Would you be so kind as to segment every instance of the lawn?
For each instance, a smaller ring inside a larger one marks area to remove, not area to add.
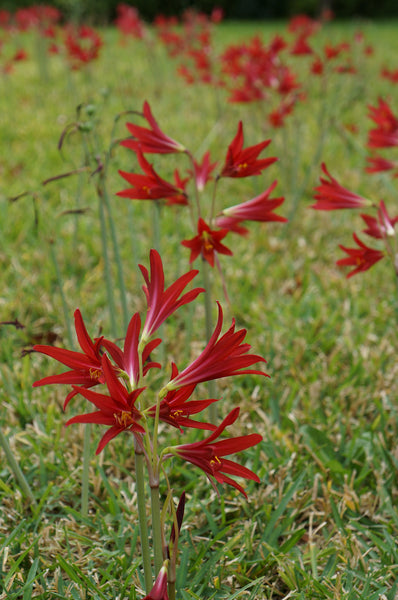
[[[189,84],[175,71],[186,55],[170,56],[153,28],[147,28],[147,39],[123,38],[114,26],[100,31],[103,41],[98,59],[72,70],[63,53],[45,54],[44,41],[35,31],[4,33],[0,103],[0,253],[2,280],[0,321],[1,429],[35,500],[24,490],[0,447],[0,599],[140,599],[145,596],[132,436],[119,435],[98,456],[94,452],[103,433],[100,426],[65,425],[66,420],[87,410],[85,398],[76,395],[63,413],[67,385],[32,386],[35,381],[66,369],[32,348],[36,343],[78,350],[72,314],[79,307],[91,337],[103,335],[122,346],[128,321],[137,310],[144,321],[146,306],[140,263],[148,268],[150,248],[157,247],[162,258],[167,286],[190,269],[189,252],[180,242],[194,237],[188,207],[116,196],[129,186],[117,171],[141,172],[133,151],[118,143],[129,135],[126,122],[147,125],[140,114],[146,100],[163,132],[184,145],[199,161],[207,150],[220,169],[241,120],[247,147],[272,139],[260,156],[279,158],[258,176],[221,178],[217,185],[216,212],[259,195],[277,180],[272,196],[286,198],[276,211],[289,222],[246,222],[248,236],[229,233],[222,241],[234,255],[217,254],[223,277],[198,257],[192,266],[201,270],[193,285],[211,285],[210,310],[201,296],[174,314],[159,330],[164,344],[151,354],[169,377],[172,360],[182,368],[206,346],[206,317],[215,325],[218,299],[224,309],[224,332],[235,318],[238,330],[244,328],[252,353],[264,357],[269,378],[247,374],[198,385],[196,398],[218,397],[217,424],[238,405],[241,417],[230,429],[233,436],[260,434],[264,439],[235,458],[256,473],[260,482],[240,480],[249,498],[225,484],[213,489],[201,469],[173,458],[167,472],[174,500],[186,491],[186,506],[179,542],[176,594],[177,599],[395,599],[398,593],[397,437],[398,433],[396,334],[398,304],[396,278],[388,257],[363,272],[347,279],[350,269],[335,266],[345,253],[338,246],[351,247],[353,230],[368,244],[382,246],[362,234],[360,211],[319,211],[311,209],[323,162],[342,186],[376,203],[383,199],[393,217],[397,186],[391,172],[365,173],[370,110],[382,97],[398,115],[397,82],[381,76],[382,69],[396,70],[398,62],[397,22],[327,22],[308,39],[320,57],[326,45],[350,44],[316,76],[310,69],[315,54],[292,55],[286,48],[279,55],[296,76],[300,97],[281,127],[271,127],[268,117],[280,100],[271,85],[264,100],[229,103],[230,89],[200,82]],[[260,45],[268,45],[277,33],[292,45],[295,35],[282,23],[219,23],[212,30],[213,58],[232,45],[247,44],[258,34]],[[173,180],[174,169],[192,168],[185,154],[146,154],[146,158],[167,182]],[[4,60],[22,46],[28,56],[7,72]],[[181,438],[178,429],[160,429],[167,446]],[[187,429],[183,438],[193,443],[210,433]],[[210,184],[201,201],[208,215],[212,199]],[[165,502],[168,487],[161,481],[160,498]],[[88,480],[87,507],[81,489]],[[220,60],[213,60],[214,73],[219,74]],[[396,148],[383,155],[395,161]]]

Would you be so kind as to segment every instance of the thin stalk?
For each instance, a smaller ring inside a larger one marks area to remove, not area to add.
[[[152,571],[149,544],[148,530],[146,513],[145,490],[144,467],[144,457],[143,453],[138,452],[136,446],[135,451],[135,462],[136,484],[137,498],[138,516],[140,532],[142,557],[144,572],[145,588],[147,595],[152,587]]]
[[[116,313],[114,297],[114,289],[112,283],[110,264],[108,252],[106,232],[106,227],[104,205],[102,190],[98,187],[99,213],[101,229],[102,255],[103,254],[105,277],[108,305],[109,310],[112,334],[116,338],[117,336]]]
[[[175,600],[175,582],[169,582],[168,585],[168,594],[169,600]]]
[[[36,500],[30,487],[10,447],[7,439],[3,433],[0,428],[0,444],[6,456],[9,466],[12,471],[14,476],[18,482],[24,495],[29,498],[34,506],[37,506]]]
[[[154,552],[155,566],[155,577],[157,576],[162,566],[163,562],[162,541],[161,516],[159,486],[151,486],[151,500],[152,522],[152,528]]]
[[[89,482],[89,476],[91,437],[91,428],[90,424],[86,424],[84,428],[83,453],[82,476],[81,503],[81,515],[85,518],[88,514],[88,504]]]
[[[129,321],[129,317],[127,305],[127,298],[126,289],[124,281],[122,262],[120,254],[115,225],[113,217],[111,205],[104,179],[104,174],[101,174],[101,186],[108,216],[108,221],[110,229],[112,243],[115,261],[116,261],[117,276],[121,300],[124,324],[124,328],[127,329]]]
[[[203,258],[202,263],[202,272],[204,288],[206,290],[204,294],[205,312],[206,339],[207,343],[210,339],[213,332],[212,308],[211,280],[210,282],[210,265]],[[208,388],[209,398],[213,398],[216,397],[216,385],[214,380],[210,380],[208,383]],[[212,403],[209,408],[210,419],[212,423],[215,423],[217,419],[217,409],[215,403]]]
[[[61,299],[62,306],[69,344],[72,348],[74,345],[74,340],[72,332],[72,325],[70,317],[70,312],[68,307],[63,289],[63,282],[56,254],[54,247],[54,243],[51,239],[49,246],[50,246],[50,254],[54,267]]]
[[[152,217],[153,231],[153,248],[157,250],[160,254],[161,240],[160,226],[161,218],[161,206],[159,201],[155,200],[152,204],[153,204],[153,213]]]

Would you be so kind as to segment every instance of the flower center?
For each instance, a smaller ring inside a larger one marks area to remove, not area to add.
[[[90,368],[89,371],[90,378],[93,380],[98,381],[102,378],[102,371],[99,369],[94,368]]]
[[[214,458],[210,460],[210,465],[213,469],[213,471],[218,471],[221,466],[221,460],[217,457],[219,456],[214,456]]]
[[[131,413],[127,411],[122,411],[119,413],[115,413],[114,416],[116,422],[120,427],[127,428],[133,424],[135,423],[135,421]]]
[[[211,251],[213,248],[213,241],[211,235],[207,231],[203,231],[202,236],[202,238],[203,246],[206,251]]]

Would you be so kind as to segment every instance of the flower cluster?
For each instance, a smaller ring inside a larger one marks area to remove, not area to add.
[[[34,383],[35,387],[51,384],[68,384],[72,388],[66,397],[64,407],[78,394],[95,407],[94,411],[74,416],[67,421],[67,425],[78,423],[93,423],[107,426],[95,452],[99,454],[113,438],[126,431],[134,435],[136,448],[145,455],[150,476],[154,480],[158,479],[160,465],[174,455],[201,468],[214,486],[216,482],[229,484],[246,496],[245,489],[230,476],[260,481],[254,472],[224,457],[258,444],[262,438],[258,433],[219,440],[227,427],[235,422],[239,414],[239,407],[234,408],[219,426],[191,418],[219,399],[191,399],[199,383],[231,376],[253,373],[268,376],[261,370],[251,367],[257,363],[266,361],[261,356],[250,353],[251,346],[244,342],[246,330],[236,330],[234,321],[226,332],[222,335],[223,313],[220,304],[217,324],[210,340],[198,357],[180,371],[173,362],[169,379],[158,392],[156,403],[146,401],[148,384],[148,373],[154,368],[159,369],[162,365],[152,360],[152,354],[162,340],[154,337],[162,323],[180,307],[191,302],[204,290],[200,288],[185,290],[198,273],[193,269],[165,288],[163,266],[160,256],[154,249],[150,251],[150,273],[144,266],[140,266],[145,282],[144,290],[147,301],[147,311],[143,326],[139,313],[135,313],[130,321],[122,348],[102,336],[93,339],[89,336],[79,309],[75,310],[75,327],[81,351],[75,351],[36,344],[34,350],[53,358],[69,368],[66,372],[44,378]],[[158,436],[157,428],[160,421],[177,429],[180,437],[186,428],[196,428],[211,431],[210,435],[202,441],[191,443],[181,443],[165,448],[158,457],[153,454],[155,446],[150,434],[150,421],[155,422],[154,438]],[[101,391],[91,389],[101,385]]]
[[[193,219],[192,227],[198,232],[193,238],[181,241],[182,245],[190,249],[190,263],[200,256],[213,267],[218,254],[232,255],[232,251],[221,242],[231,231],[242,235],[248,232],[241,224],[246,221],[256,221],[260,222],[273,221],[285,222],[287,219],[273,212],[285,201],[283,197],[269,198],[276,185],[276,181],[264,192],[252,199],[237,205],[225,208],[216,215],[214,208],[214,201],[217,183],[224,178],[241,178],[259,175],[277,160],[275,157],[260,158],[261,153],[267,148],[271,140],[266,140],[252,146],[244,147],[243,123],[239,122],[236,135],[228,146],[224,162],[216,175],[217,162],[211,162],[210,153],[206,151],[201,161],[197,161],[184,145],[170,137],[162,131],[153,115],[149,103],[145,102],[143,108],[143,117],[147,120],[148,128],[128,122],[127,127],[132,137],[121,142],[122,145],[134,151],[143,173],[118,172],[127,181],[130,187],[117,193],[122,197],[145,200],[163,200],[168,204],[190,205],[192,216],[196,209],[197,220]],[[177,169],[174,174],[174,182],[169,182],[161,178],[145,157],[144,153],[153,154],[185,154],[191,162],[191,167],[183,178]],[[212,208],[207,222],[202,215],[203,210],[198,198],[210,180],[214,181]],[[192,203],[186,188],[191,180],[195,186],[194,201]]]
[[[102,38],[98,32],[91,27],[86,25],[82,25],[76,28],[70,26],[65,33],[65,45],[67,56],[73,70],[76,70],[98,58],[100,50],[103,44]]]
[[[356,246],[351,248],[340,245],[340,247],[348,256],[337,261],[338,266],[350,266],[355,267],[346,275],[349,277],[369,269],[383,258],[389,256],[398,277],[398,242],[395,227],[398,222],[398,216],[391,216],[383,200],[376,203],[343,187],[328,171],[324,163],[321,168],[326,176],[320,178],[321,185],[315,188],[316,192],[314,196],[316,203],[311,207],[317,210],[356,209],[373,208],[373,214],[361,213],[361,217],[367,227],[362,231],[371,238],[383,241],[384,249],[379,249],[367,246],[354,232],[353,236]],[[398,119],[387,102],[379,99],[378,105],[369,107],[369,116],[376,125],[369,133],[367,147],[371,150],[398,146]],[[384,171],[393,171],[396,178],[396,163],[379,155],[374,155],[367,158],[368,164],[366,170],[369,174]]]

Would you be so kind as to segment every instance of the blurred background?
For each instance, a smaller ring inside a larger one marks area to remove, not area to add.
[[[124,2],[137,7],[142,18],[150,21],[157,15],[180,15],[184,10],[192,8],[209,14],[215,6],[222,8],[226,19],[283,19],[299,13],[304,13],[313,17],[317,17],[324,11],[332,10],[335,18],[345,19],[350,18],[375,18],[380,19],[398,16],[398,0],[217,0],[198,0],[194,2],[186,0],[136,0],[132,2]],[[48,0],[44,2],[38,2],[26,0],[0,0],[0,9],[12,11],[22,8],[43,3],[57,7],[68,21],[75,18],[88,20],[94,24],[104,24],[114,21],[116,14],[116,10],[119,0]]]

